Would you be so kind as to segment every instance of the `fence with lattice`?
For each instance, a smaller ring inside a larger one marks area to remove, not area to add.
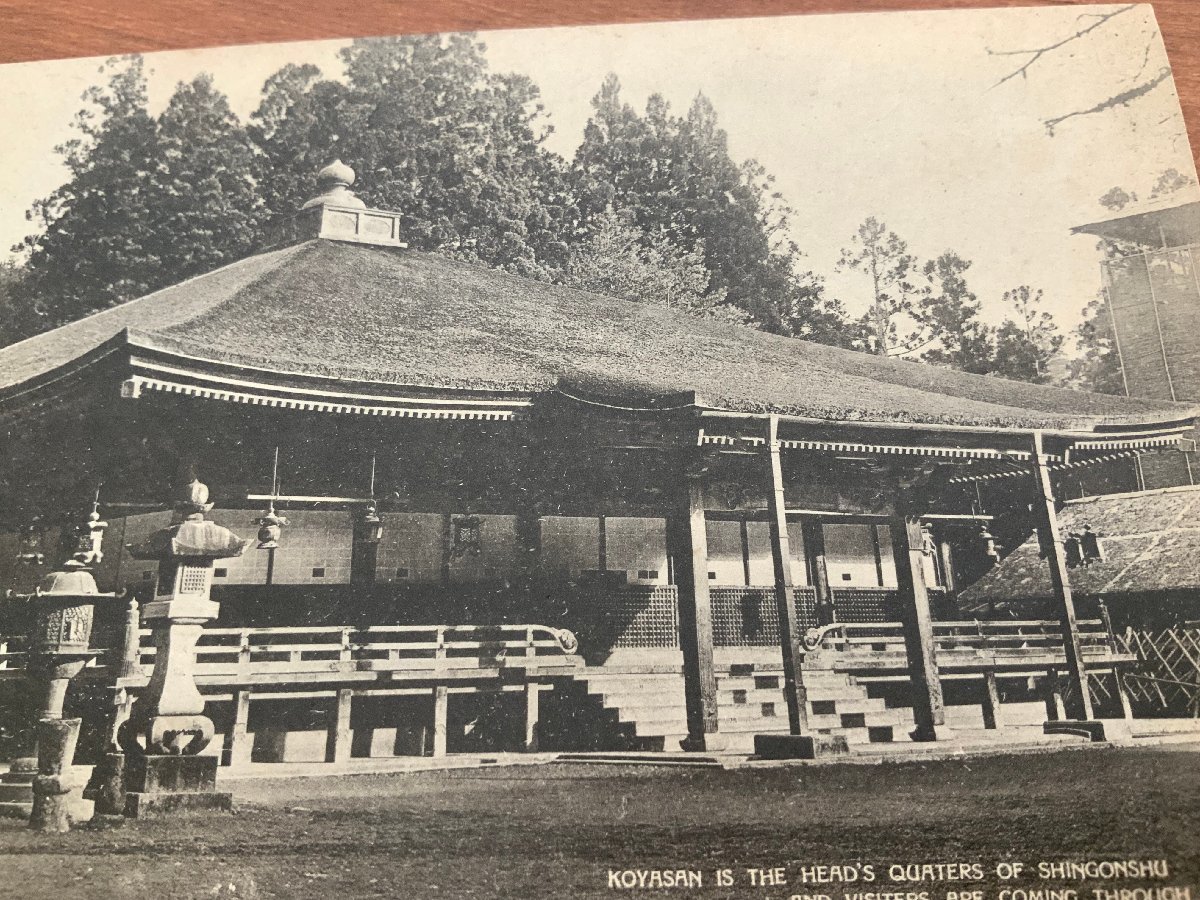
[[[1139,662],[1124,674],[1125,686],[1135,713],[1139,715],[1160,717],[1164,716],[1200,718],[1200,627],[1192,625],[1157,630],[1129,628],[1114,636],[1119,649],[1136,656]]]

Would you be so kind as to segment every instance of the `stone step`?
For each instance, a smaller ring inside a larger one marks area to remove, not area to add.
[[[819,734],[840,735],[844,737],[849,746],[858,746],[879,743],[892,743],[899,739],[899,730],[892,726],[878,726],[870,728],[841,728],[815,729]]]
[[[843,684],[837,685],[813,685],[805,682],[805,687],[810,699],[827,700],[848,700],[866,697],[863,687]],[[751,684],[746,686],[738,685],[731,686],[725,685],[718,685],[718,699],[722,704],[735,702],[735,695],[743,695],[748,699],[760,696],[764,699],[782,695],[782,686],[766,688],[758,688]]]
[[[22,783],[18,782],[11,782],[7,783],[0,783],[0,802],[32,802],[32,787],[31,782]]]
[[[870,698],[861,694],[854,698],[827,700],[823,698],[815,698],[810,695],[808,706],[810,712],[816,715],[822,715],[852,713],[878,713],[887,710],[886,701],[881,698]]]
[[[32,799],[26,803],[7,801],[0,801],[0,818],[8,818],[28,820],[32,810]]]
[[[810,729],[848,729],[878,727],[900,727],[908,724],[911,728],[911,713],[903,710],[889,710],[883,712],[867,714],[823,715],[810,716],[808,720]]]

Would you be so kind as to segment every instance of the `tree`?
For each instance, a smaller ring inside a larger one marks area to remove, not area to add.
[[[267,79],[261,104],[252,116],[251,135],[260,152],[259,177],[267,207],[274,216],[293,214],[311,194],[314,174],[336,155],[360,175],[356,190],[369,205],[400,212],[405,242],[416,248],[432,250],[537,277],[547,277],[565,262],[566,234],[575,224],[562,160],[541,146],[550,130],[534,83],[524,76],[495,74],[488,69],[484,46],[467,33],[358,40],[342,51],[346,82],[323,80],[312,66],[286,66]]]
[[[921,300],[920,313],[927,331],[936,336],[936,344],[921,355],[924,361],[978,374],[986,374],[994,370],[995,364],[992,330],[979,321],[980,304],[976,295],[970,290],[965,276],[972,263],[951,250],[947,250],[934,260],[927,261],[921,270],[930,288]]]
[[[870,281],[870,306],[860,322],[862,348],[881,356],[898,355],[911,350],[921,341],[924,330],[919,307],[924,291],[915,281],[918,260],[908,252],[908,244],[874,217],[869,217],[859,227],[852,239],[851,247],[843,249],[836,268],[841,271],[854,271],[864,273]]]
[[[1090,302],[1084,311],[1084,319],[1075,331],[1076,344],[1082,355],[1068,363],[1069,382],[1085,390],[1101,393],[1121,395],[1126,393],[1123,376],[1110,316],[1105,298],[1102,293]]]
[[[22,292],[22,281],[26,276],[25,270],[12,260],[0,261],[0,346],[19,340],[22,333],[20,318],[23,311],[18,299]]]
[[[709,288],[710,276],[704,264],[702,249],[687,251],[676,246],[664,235],[649,235],[611,211],[593,219],[591,231],[586,239],[573,247],[560,281],[570,286],[632,301],[659,304],[684,311],[695,316],[743,323],[747,318],[742,311],[725,303],[723,290]]]
[[[226,97],[214,89],[210,75],[200,75],[188,84],[180,83],[158,122],[158,162],[148,180],[146,201],[153,226],[149,242],[164,271],[155,281],[167,284],[222,266],[247,254],[259,239],[263,207],[254,178],[254,150],[247,133],[230,108]]]
[[[1049,380],[1048,363],[1059,351],[1064,340],[1050,314],[1040,308],[1044,291],[1023,284],[1005,292],[1003,296],[1004,302],[1012,307],[1016,315],[1015,319],[1007,319],[997,330],[995,337],[995,361],[993,372],[1003,377],[1036,383],[1044,383]]]
[[[569,172],[583,228],[610,208],[626,214],[647,234],[663,234],[682,249],[702,252],[712,288],[725,291],[727,302],[746,311],[760,328],[832,343],[847,343],[848,337],[839,305],[826,299],[819,279],[795,265],[800,253],[787,237],[791,211],[773,185],[773,178],[752,160],[739,164],[729,154],[727,137],[708,98],[698,94],[684,117],[674,115],[662,96],[651,95],[641,115],[622,99],[619,79],[609,74],[592,100],[593,112]]]
[[[161,281],[163,270],[158,255],[146,189],[159,160],[158,130],[147,110],[146,80],[140,56],[109,59],[99,70],[108,81],[89,89],[83,96],[85,105],[74,121],[76,136],[55,149],[63,158],[70,178],[48,197],[35,202],[28,216],[39,229],[13,249],[25,255],[25,274],[16,293],[8,340],[20,339],[146,292]]]

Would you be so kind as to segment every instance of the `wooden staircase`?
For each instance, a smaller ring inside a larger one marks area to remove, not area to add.
[[[603,736],[592,734],[589,750],[678,750],[687,732],[682,675],[677,671],[643,671],[635,667],[589,668],[571,676],[575,703],[585,701],[607,719],[611,733],[611,746],[603,746]],[[825,734],[842,734],[852,746],[908,740],[912,722],[911,710],[888,708],[884,700],[868,696],[866,688],[849,675],[826,669],[805,670],[810,730]],[[724,750],[752,753],[754,734],[788,732],[788,719],[780,665],[734,664],[717,671],[719,726]]]

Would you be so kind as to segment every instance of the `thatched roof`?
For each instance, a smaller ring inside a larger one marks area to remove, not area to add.
[[[883,359],[725,324],[697,320],[669,308],[617,300],[518,277],[428,253],[326,240],[311,240],[245,260],[0,350],[0,397],[88,353],[127,328],[130,343],[197,358],[287,374],[292,379],[330,378],[457,391],[540,392],[568,382],[668,393],[694,393],[700,406],[746,412],[771,412],[839,421],[911,422],[1022,428],[1082,428],[1160,423],[1194,416],[1197,410],[1183,405],[1097,395],[970,375],[907,361]]]
[[[1178,487],[1132,494],[1114,495],[1068,501],[1058,516],[1063,534],[1089,527],[1099,536],[1105,559],[1068,570],[1073,591],[1081,597],[1200,589],[1200,487]],[[966,609],[982,609],[994,604],[1000,608],[1043,601],[1053,596],[1046,560],[1042,560],[1036,535],[1016,549],[978,581],[960,594],[960,601]]]

